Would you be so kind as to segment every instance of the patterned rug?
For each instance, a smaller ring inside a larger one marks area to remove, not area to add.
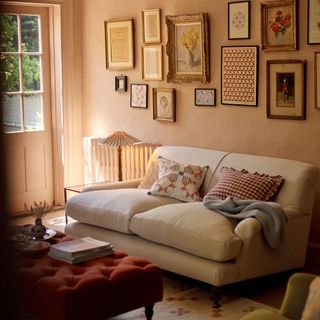
[[[220,308],[216,309],[212,308],[211,293],[211,286],[191,279],[182,277],[175,274],[168,273],[164,273],[164,298],[162,302],[158,302],[155,306],[153,320],[169,320],[173,319],[194,320],[211,320],[216,318],[220,320],[238,320],[247,313],[257,309],[273,309],[270,307],[238,296],[234,296],[228,293],[223,294]],[[112,320],[138,320],[145,319],[144,307],[112,318]]]

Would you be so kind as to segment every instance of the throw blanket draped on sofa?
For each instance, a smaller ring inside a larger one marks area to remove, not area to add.
[[[284,224],[288,221],[287,217],[282,208],[278,203],[272,202],[266,202],[255,200],[243,200],[236,198],[230,196],[223,200],[208,196],[204,197],[204,206],[229,218],[241,220],[250,217],[254,217],[261,223],[266,240],[272,249],[279,248],[284,238]]]

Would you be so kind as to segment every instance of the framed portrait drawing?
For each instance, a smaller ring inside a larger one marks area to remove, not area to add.
[[[258,102],[258,68],[259,46],[221,46],[221,59],[222,63],[221,72],[221,103],[224,104],[236,105],[257,106]]]
[[[261,4],[261,11],[262,49],[268,51],[294,50],[298,50],[298,21],[297,0],[279,0],[277,1],[270,1]]]
[[[195,100],[194,102],[196,106],[216,106],[216,89],[209,89],[195,88],[194,95]]]
[[[171,88],[153,88],[153,119],[156,120],[175,122],[176,120],[176,114],[175,93],[175,89]]]
[[[308,29],[307,40],[308,44],[320,44],[320,1],[318,0],[308,0]]]
[[[133,23],[133,18],[125,19],[111,20],[105,21],[105,31],[106,53],[106,68],[112,70],[134,69],[134,46]]]
[[[147,46],[143,46],[141,50],[142,50],[142,79],[145,80],[162,80],[163,76],[162,67],[162,46],[160,45],[149,45]]]
[[[142,11],[142,15],[143,35],[143,43],[147,44],[156,43],[160,43],[161,41],[161,18],[160,13],[161,13],[160,9],[147,9]]]
[[[115,91],[120,92],[126,92],[127,90],[127,76],[122,76],[122,75],[120,76],[116,76],[115,79]]]
[[[250,39],[250,1],[238,1],[236,2],[228,2],[228,40],[241,39]]]
[[[130,104],[131,107],[140,108],[147,108],[148,106],[148,85],[146,84],[131,84]]]
[[[267,60],[267,117],[271,119],[306,119],[305,104],[305,80],[306,64],[305,60]]]
[[[168,33],[167,53],[168,55],[168,67],[167,82],[185,82],[198,81],[202,83],[206,83],[210,81],[209,54],[209,32],[208,13],[199,13],[197,14],[193,14],[173,16],[166,16],[166,21]]]
[[[315,101],[315,107],[316,109],[320,109],[320,69],[320,52],[315,52],[314,55],[314,83]]]

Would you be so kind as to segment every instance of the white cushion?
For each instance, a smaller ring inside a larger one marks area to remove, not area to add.
[[[77,221],[126,233],[132,233],[129,227],[132,217],[136,214],[142,212],[161,206],[173,203],[179,203],[180,201],[168,197],[152,196],[148,195],[145,189],[119,189],[117,190],[103,190],[81,193],[70,198],[65,206],[66,214]]]
[[[130,227],[132,231],[143,238],[159,243],[163,244],[206,258],[217,261],[227,261],[238,256],[240,252],[242,242],[233,232],[235,226],[234,222],[215,212],[204,207],[203,203],[191,202],[193,203],[183,203],[167,205],[160,208],[156,208],[140,214],[135,215],[132,219]]]

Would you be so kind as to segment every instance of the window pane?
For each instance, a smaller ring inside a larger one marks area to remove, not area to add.
[[[23,76],[22,74],[23,82],[23,90],[28,91],[36,91],[40,90],[40,71],[39,60],[39,56],[31,55],[23,55],[22,60],[22,70]]]
[[[17,21],[17,15],[1,14],[0,15],[0,51],[5,52],[17,52],[18,50],[18,42]]]
[[[39,17],[37,16],[28,16],[24,15],[22,16],[21,17],[21,33],[22,51],[25,52],[39,52]]]
[[[18,56],[16,55],[0,55],[0,86],[1,92],[14,92],[19,91],[19,69]]]
[[[18,95],[11,95],[3,94],[2,97],[3,118],[3,122],[4,132],[22,131],[21,121],[21,117],[20,96]]]
[[[25,130],[27,131],[42,130],[44,129],[43,122],[42,99],[41,94],[31,94],[27,95],[24,95],[24,122]]]

